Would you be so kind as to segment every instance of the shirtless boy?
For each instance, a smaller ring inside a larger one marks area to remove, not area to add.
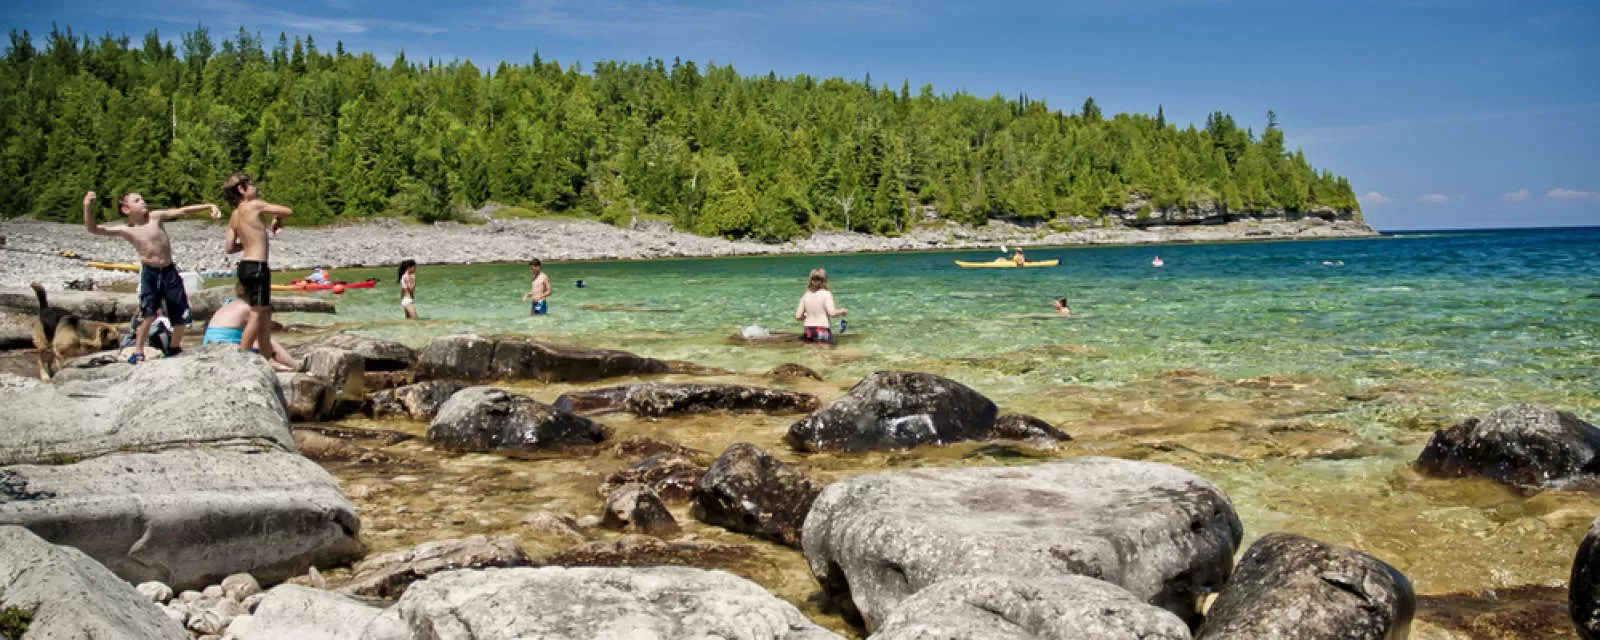
[[[220,211],[214,204],[196,204],[180,208],[151,211],[139,193],[127,192],[119,200],[119,211],[128,218],[128,225],[117,227],[100,227],[91,208],[97,194],[92,191],[85,193],[83,201],[83,220],[85,228],[92,234],[125,238],[135,249],[141,261],[139,298],[142,320],[136,332],[134,351],[128,363],[143,361],[147,336],[160,308],[165,305],[166,314],[174,326],[170,350],[167,355],[179,354],[185,330],[191,322],[187,297],[179,271],[173,262],[170,240],[162,223],[192,213],[209,210],[213,219],[220,218]]]
[[[536,258],[529,263],[532,276],[530,291],[522,297],[523,302],[532,299],[531,315],[545,315],[547,311],[546,299],[550,296],[552,291],[548,276],[542,272],[542,262]]]
[[[243,253],[237,264],[238,281],[243,287],[243,297],[250,308],[250,317],[245,326],[240,343],[242,348],[254,348],[270,360],[274,358],[271,335],[271,272],[268,264],[269,246],[267,225],[262,220],[263,215],[272,217],[270,229],[274,233],[282,229],[283,219],[293,213],[288,207],[268,203],[259,198],[259,192],[247,174],[239,173],[231,176],[224,183],[222,189],[223,196],[233,208],[225,238],[225,248],[228,253]]]

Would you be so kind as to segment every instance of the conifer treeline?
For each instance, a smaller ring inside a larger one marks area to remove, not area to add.
[[[1070,115],[1023,97],[1013,100],[874,87],[871,81],[766,76],[740,77],[732,67],[690,62],[598,63],[590,72],[534,57],[529,65],[501,64],[488,75],[469,62],[380,62],[371,54],[319,50],[313,38],[279,39],[271,49],[245,30],[218,42],[199,26],[174,47],[151,32],[135,47],[126,36],[92,39],[53,29],[41,51],[26,32],[11,32],[0,78],[0,213],[73,221],[83,190],[138,191],[161,206],[215,200],[225,175],[241,170],[256,176],[267,198],[293,207],[301,224],[392,213],[435,221],[488,201],[625,223],[639,216],[669,216],[678,228],[703,234],[782,239],[829,227],[888,234],[902,230],[930,204],[941,217],[974,224],[996,215],[1038,220],[1078,214],[1092,218],[1138,194],[1158,208],[1221,204],[1235,212],[1359,208],[1347,180],[1310,167],[1302,152],[1285,150],[1282,130],[1271,120],[1258,138],[1218,111],[1203,129],[1175,127],[1158,114],[1103,116],[1091,99]]]

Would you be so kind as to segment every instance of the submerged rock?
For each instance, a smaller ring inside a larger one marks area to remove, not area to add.
[[[802,377],[815,379],[820,381],[823,380],[822,376],[813,370],[805,366],[793,363],[787,363],[776,366],[765,374],[769,377],[780,378],[798,378]]]
[[[818,405],[818,399],[810,394],[737,385],[646,383],[563,394],[556,402],[556,406],[576,412],[590,413],[613,411],[626,411],[642,416],[659,417],[716,411],[779,413],[796,413],[814,410]]]
[[[1448,477],[1479,475],[1510,485],[1525,488],[1544,488],[1585,475],[1600,473],[1600,460],[1595,459],[1600,447],[1600,430],[1567,412],[1528,404],[1514,404],[1495,410],[1481,419],[1471,418],[1448,429],[1437,431],[1416,462],[1415,467],[1420,473]]]
[[[880,371],[866,377],[843,396],[791,426],[785,440],[798,451],[893,449],[987,438],[994,427],[997,409],[994,403],[977,392],[955,381],[925,373],[893,371]]]
[[[372,418],[401,417],[423,421],[431,421],[437,414],[441,406],[454,394],[467,386],[464,382],[453,380],[429,380],[377,392],[369,396],[363,407],[363,413]]]
[[[872,638],[876,640],[944,640],[953,638],[995,640],[1190,640],[1188,625],[1169,611],[1144,603],[1122,588],[1099,580],[1078,576],[1062,576],[1046,578],[1017,578],[1005,576],[981,576],[948,580],[930,586],[909,597],[892,612]]]
[[[1071,436],[1059,430],[1044,420],[1026,414],[1007,414],[999,417],[996,422],[990,438],[999,439],[1045,442],[1060,442],[1073,440]]]
[[[643,484],[631,483],[622,486],[607,496],[600,526],[612,529],[624,529],[655,535],[663,535],[677,532],[680,528],[663,501],[648,487]]]
[[[457,451],[491,451],[501,449],[528,450],[557,450],[598,444],[606,438],[606,432],[603,426],[590,420],[539,402],[526,396],[514,395],[503,390],[489,387],[469,387],[454,394],[440,409],[428,430],[428,439],[447,449]]]
[[[188,640],[189,636],[181,623],[168,617],[150,598],[76,548],[53,545],[21,527],[0,525],[0,610],[18,609],[32,615],[27,638],[124,638]]]
[[[349,581],[338,590],[343,593],[378,598],[397,598],[412,583],[442,571],[467,568],[508,567],[527,566],[531,562],[514,539],[509,537],[480,536],[427,542],[410,549],[373,556],[363,560],[354,567]]]
[[[627,468],[607,476],[598,489],[602,496],[607,496],[622,486],[631,483],[640,483],[647,486],[666,502],[681,502],[689,500],[692,492],[706,471],[706,466],[695,457],[677,453],[656,453],[636,462]]]
[[[1577,552],[1568,585],[1570,614],[1579,636],[1584,640],[1600,640],[1600,518],[1596,518],[1591,525]]]
[[[1026,578],[1080,575],[1108,581],[1189,621],[1198,621],[1197,595],[1221,586],[1229,574],[1243,528],[1227,497],[1212,483],[1181,469],[1162,464],[1096,457],[1081,458],[1027,467],[907,469],[856,476],[829,485],[814,502],[803,526],[802,544],[808,564],[825,594],[847,613],[857,612],[870,630],[877,628],[901,601],[928,586],[951,578],[992,575]]]
[[[1263,638],[1294,638],[1298,640],[1404,640],[1417,602],[1411,585],[1404,575],[1380,560],[1354,550],[1287,533],[1272,533],[1259,539],[1241,559],[1232,578],[1209,610],[1196,638],[1200,640],[1253,640]]]
[[[540,558],[533,564],[541,566],[586,566],[631,567],[669,565],[688,565],[706,568],[731,567],[753,556],[754,552],[751,547],[707,540],[686,536],[668,541],[655,536],[633,533],[627,533],[614,540],[598,540],[579,544]]]
[[[471,382],[493,380],[588,381],[620,376],[665,373],[671,368],[666,362],[621,351],[583,348],[550,344],[519,336],[499,336],[488,338],[471,335],[452,335],[433,339],[417,355],[417,379],[457,379]]]
[[[753,444],[737,443],[728,448],[711,466],[694,489],[692,514],[698,520],[734,531],[751,534],[795,548],[801,547],[801,528],[822,486],[798,469],[770,456]]]
[[[662,640],[714,638],[739,638],[743,640],[841,640],[839,636],[812,623],[792,605],[766,592],[759,585],[728,573],[681,567],[657,567],[624,569],[548,567],[454,571],[435,575],[410,587],[395,607],[414,633],[425,629],[430,638],[542,638],[546,640],[647,637]]]

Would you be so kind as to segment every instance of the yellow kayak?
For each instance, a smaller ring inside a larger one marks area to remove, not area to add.
[[[107,270],[134,272],[139,272],[141,268],[140,264],[122,263],[114,263],[89,261],[84,263],[91,267]]]
[[[1020,265],[1009,259],[997,259],[992,261],[981,262],[955,261],[958,266],[962,268],[1007,268],[1030,267],[1053,267],[1059,264],[1059,259],[1040,261],[1031,261],[1025,262]]]

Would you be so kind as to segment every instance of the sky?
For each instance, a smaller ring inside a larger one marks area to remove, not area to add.
[[[502,60],[526,63],[537,49],[543,59],[590,66],[598,60],[682,59],[733,65],[741,74],[860,78],[870,74],[874,84],[933,86],[936,92],[1029,97],[1072,112],[1091,95],[1104,111],[1153,113],[1161,105],[1170,123],[1203,125],[1207,113],[1220,110],[1260,132],[1269,109],[1275,111],[1291,148],[1302,147],[1313,165],[1348,177],[1360,197],[1367,222],[1381,230],[1600,225],[1600,1],[1582,0],[1015,0],[1009,2],[878,0],[735,1],[731,0],[524,0],[520,2],[375,0],[0,0],[0,16],[8,29],[26,29],[38,40],[54,23],[80,34],[126,34],[137,40],[153,28],[167,41],[202,23],[217,37],[231,36],[241,26],[275,43],[278,33],[311,34],[325,51],[341,40],[348,51],[370,51],[386,62],[402,49],[409,59],[470,60],[485,70]]]

